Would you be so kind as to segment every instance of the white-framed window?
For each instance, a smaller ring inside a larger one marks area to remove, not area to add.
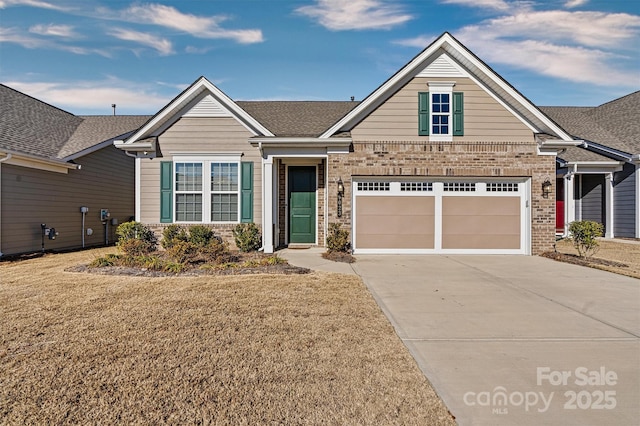
[[[175,191],[174,206],[174,212],[175,222],[224,223],[238,223],[240,216],[240,156],[205,156],[201,157],[185,156],[174,156],[174,187]]]
[[[451,82],[428,82],[429,89],[430,129],[429,128],[430,140],[437,141],[451,141],[453,133],[453,119],[452,115],[453,107],[453,87],[455,83]]]

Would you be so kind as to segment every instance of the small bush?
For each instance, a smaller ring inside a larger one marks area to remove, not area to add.
[[[150,253],[155,249],[155,245],[147,241],[139,239],[130,239],[126,240],[119,240],[117,244],[119,249],[128,256],[131,257],[142,256]]]
[[[89,267],[96,268],[113,266],[119,263],[121,256],[116,254],[108,254],[103,257],[99,257],[93,260],[89,265]]]
[[[164,264],[163,271],[170,273],[177,274],[184,272],[187,269],[185,265],[181,263],[175,262],[167,262]]]
[[[161,241],[161,244],[163,248],[167,249],[173,246],[176,242],[181,241],[188,241],[189,238],[185,229],[181,226],[176,224],[172,224],[167,227],[163,230],[163,237]]]
[[[168,249],[167,247],[166,253],[169,258],[175,262],[182,263],[194,263],[198,261],[199,257],[199,247],[196,245],[188,241],[175,241]]]
[[[236,245],[241,252],[246,252],[257,251],[262,245],[260,229],[258,227],[255,223],[251,222],[252,223],[242,223],[237,225],[232,231]]]
[[[117,245],[125,254],[133,255],[146,254],[156,249],[157,240],[153,231],[143,224],[138,222],[133,221],[120,224],[116,230],[116,234],[118,237]],[[129,241],[139,241],[143,243],[129,243]],[[133,250],[132,252],[128,252],[127,250]]]
[[[213,238],[207,245],[199,247],[198,248],[199,253],[203,261],[208,262],[218,262],[222,259],[229,255],[229,249],[227,243],[218,238]]]
[[[591,221],[576,221],[569,224],[569,238],[578,252],[580,257],[590,257],[598,251],[599,245],[597,238],[602,236],[604,231],[604,226],[599,223]]]
[[[327,238],[327,248],[328,252],[340,252],[349,253],[351,246],[349,234],[349,231],[341,229],[341,224],[337,223],[333,223],[329,225],[329,230]]]
[[[196,225],[189,227],[189,236],[188,241],[196,245],[201,246],[205,246],[209,244],[214,238],[221,240],[220,238],[215,236],[214,231],[210,228],[206,226],[202,225]]]

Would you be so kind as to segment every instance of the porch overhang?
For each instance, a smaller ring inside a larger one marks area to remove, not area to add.
[[[603,174],[621,171],[624,165],[623,161],[613,161],[583,161],[569,162],[565,163],[570,173],[579,174]]]
[[[539,155],[556,155],[562,152],[566,148],[584,145],[584,140],[574,140],[552,139],[543,139],[537,136],[537,150]]]
[[[273,148],[336,148],[340,149],[349,148],[353,141],[351,137],[331,138],[305,137],[256,137],[249,139],[249,142],[252,146],[260,148],[266,147]]]
[[[115,147],[126,152],[137,153],[143,153],[143,155],[147,155],[150,153],[155,153],[157,149],[157,137],[152,137],[140,141],[132,142],[128,142],[121,140],[115,140],[113,143]]]

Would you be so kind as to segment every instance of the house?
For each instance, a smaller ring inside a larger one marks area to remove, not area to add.
[[[113,139],[139,128],[150,117],[136,116],[76,116],[40,101],[4,85],[0,85],[0,256],[47,250],[59,250],[100,245],[113,241],[115,224],[129,220],[134,214],[134,160],[113,146]],[[109,210],[109,217],[101,217],[101,209]],[[55,234],[49,230],[55,228]]]
[[[350,231],[354,253],[436,253],[537,254],[552,247],[555,236],[555,197],[556,153],[581,144],[451,35],[445,33],[360,102],[235,102],[202,76],[132,134],[114,142],[115,146],[135,157],[136,183],[135,218],[159,230],[170,224],[209,224],[228,239],[237,223],[254,222],[261,225],[264,251],[270,253],[281,247],[296,245],[324,245],[329,224],[339,222]]]
[[[584,144],[560,152],[557,158],[557,222],[556,227],[559,234],[567,235],[569,223],[575,220],[592,220],[604,225],[606,238],[621,237],[640,238],[640,91],[638,91],[596,107],[541,107],[544,112],[576,138],[584,140]]]

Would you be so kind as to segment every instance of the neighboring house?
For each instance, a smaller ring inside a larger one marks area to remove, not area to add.
[[[324,245],[329,223],[340,222],[351,232],[354,253],[436,253],[537,254],[552,247],[555,236],[555,164],[557,151],[580,144],[571,136],[447,32],[360,102],[235,102],[202,76],[133,134],[115,142],[115,146],[136,156],[136,219],[159,229],[169,224],[209,224],[227,237],[237,223],[254,221],[261,226],[265,253],[291,244]]]
[[[41,250],[43,233],[41,225],[45,224],[47,229],[54,228],[58,234],[54,241],[45,236],[44,249],[60,250],[99,245],[114,241],[114,224],[129,220],[134,214],[134,160],[113,146],[113,139],[122,136],[144,124],[149,117],[135,116],[76,116],[21,93],[4,85],[0,85],[0,255],[27,253]],[[109,220],[101,221],[101,209],[109,209]],[[81,213],[81,207],[87,207],[89,212]]]
[[[579,147],[573,147],[559,153],[557,160],[557,232],[566,235],[569,223],[576,220],[592,220],[604,225],[606,238],[623,237],[640,238],[640,90],[597,107],[541,107],[544,112],[576,138],[583,139],[585,143]]]

